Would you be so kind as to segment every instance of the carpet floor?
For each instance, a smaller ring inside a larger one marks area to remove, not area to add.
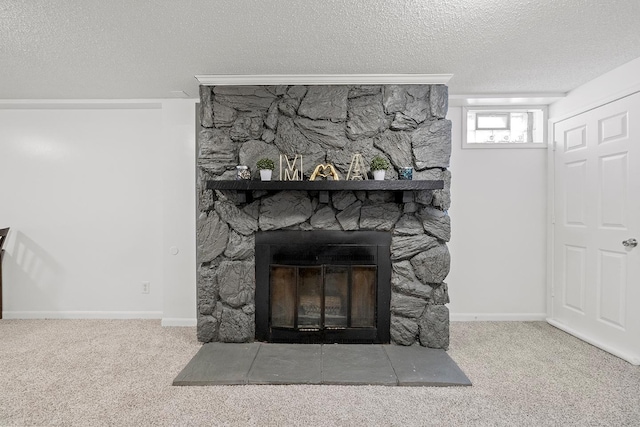
[[[195,328],[162,328],[157,320],[0,320],[0,426],[48,425],[100,426],[107,425],[130,426],[237,426],[596,426],[640,426],[640,369],[577,339],[543,322],[454,322],[451,326],[451,344],[449,353],[473,383],[473,387],[404,387],[305,385],[270,385],[179,387],[171,385],[174,378],[201,347],[195,337]]]

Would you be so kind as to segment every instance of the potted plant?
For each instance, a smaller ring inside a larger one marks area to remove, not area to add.
[[[376,180],[384,180],[386,169],[388,169],[389,165],[388,161],[384,158],[380,156],[376,156],[371,160],[370,167],[375,181]]]
[[[260,158],[256,163],[257,168],[260,172],[260,176],[262,181],[270,181],[272,176],[272,172],[275,168],[275,164],[274,161],[268,158]]]

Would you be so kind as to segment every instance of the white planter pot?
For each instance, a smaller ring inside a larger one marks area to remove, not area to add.
[[[272,176],[272,173],[273,171],[269,169],[263,170],[261,168],[260,172],[260,176],[262,181],[270,181]]]
[[[385,176],[385,170],[375,170],[371,172],[373,173],[374,180],[384,180]]]

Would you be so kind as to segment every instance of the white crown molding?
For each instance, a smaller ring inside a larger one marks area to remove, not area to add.
[[[196,75],[199,84],[204,86],[243,85],[343,85],[356,84],[360,85],[395,84],[447,84],[454,74],[305,74],[277,75]]]
[[[499,94],[449,94],[449,106],[494,106],[499,105],[516,106],[529,105],[527,106],[540,105],[548,105],[561,99],[566,97],[566,93],[501,93]]]
[[[0,100],[0,110],[5,109],[54,109],[58,110],[71,109],[163,109],[162,101],[157,99],[151,100],[137,100],[133,99],[129,100],[115,99],[111,100],[101,99],[89,99],[85,100],[79,99],[59,99],[55,100],[41,99],[30,99],[26,100]]]

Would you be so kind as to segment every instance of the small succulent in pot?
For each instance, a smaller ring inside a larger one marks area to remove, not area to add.
[[[275,164],[274,161],[268,158],[261,158],[256,162],[256,166],[260,171],[261,181],[271,181],[272,172],[275,168]]]
[[[388,169],[389,165],[388,161],[384,157],[376,156],[371,160],[370,167],[375,180],[384,180],[385,172]]]
[[[384,170],[388,169],[389,165],[388,161],[383,157],[379,156],[375,156],[371,161],[370,166],[371,170]]]
[[[273,170],[275,169],[275,165],[274,161],[268,158],[260,158],[256,163],[257,169],[262,170]]]

